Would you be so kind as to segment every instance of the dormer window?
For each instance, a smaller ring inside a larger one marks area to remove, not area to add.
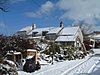
[[[42,31],[42,36],[47,36],[45,35],[49,32],[47,31]]]
[[[33,32],[32,35],[32,37],[35,37],[38,32]]]

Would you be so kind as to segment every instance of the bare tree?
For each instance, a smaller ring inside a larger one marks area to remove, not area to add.
[[[94,24],[89,24],[79,21],[77,22],[72,24],[72,26],[79,26],[81,29],[83,34],[87,34],[91,33],[93,29],[95,26]]]

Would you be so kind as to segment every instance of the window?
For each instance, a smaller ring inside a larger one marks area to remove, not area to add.
[[[32,35],[32,37],[35,37],[38,32],[33,32]]]
[[[46,36],[46,33],[48,33],[48,31],[42,31],[42,36]]]
[[[71,42],[67,42],[67,45],[70,46],[74,46],[74,42],[72,40]]]

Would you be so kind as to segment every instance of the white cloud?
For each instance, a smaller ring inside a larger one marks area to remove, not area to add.
[[[59,13],[61,13],[59,12],[61,11],[57,12],[57,10],[61,10],[62,11],[65,13],[61,14],[54,15],[57,16],[61,19],[70,19],[76,21],[80,21],[78,22],[83,21],[84,21],[84,23],[92,24],[96,24],[98,22],[94,19],[100,19],[100,0],[57,0],[59,1],[54,4],[53,2],[49,1],[48,1],[42,5],[41,6],[38,10],[33,12],[34,11],[25,13],[28,17],[34,17],[38,18],[42,16],[43,15],[49,15],[50,12],[53,16],[55,13],[53,12],[52,14],[51,11],[52,9],[56,9],[55,12]]]
[[[27,0],[8,0],[12,3],[15,3],[25,1]]]
[[[50,12],[53,8],[54,4],[52,2],[48,1],[42,5],[41,6],[36,12],[26,12],[25,14],[29,17],[40,17],[44,14],[46,14]]]
[[[33,12],[26,12],[25,15],[29,17],[37,17],[38,16],[39,18],[39,12],[38,14]]]
[[[41,6],[41,11],[42,13],[46,13],[50,11],[53,7],[54,6],[52,2],[48,1],[46,3]]]
[[[5,22],[0,22],[0,28],[5,28],[7,26],[3,23]]]
[[[96,18],[100,19],[100,0],[60,0],[57,4],[57,5],[60,9],[65,11],[66,12],[62,15],[61,16],[60,18],[63,19],[69,18],[70,19],[78,21],[79,20],[80,21],[84,21],[85,23],[94,24],[96,23],[95,18]]]

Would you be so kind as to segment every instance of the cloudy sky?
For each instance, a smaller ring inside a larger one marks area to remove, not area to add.
[[[5,7],[7,8],[8,12],[2,12],[0,9],[0,33],[6,34],[10,35],[8,34],[12,34],[14,33],[20,29],[28,25],[32,25],[32,23],[36,23],[37,25],[37,27],[42,27],[55,26],[59,26],[59,22],[62,21],[64,22],[65,26],[70,26],[75,23],[79,22],[83,22],[83,23],[99,25],[100,23],[100,0],[9,0],[8,6],[7,3]]]

